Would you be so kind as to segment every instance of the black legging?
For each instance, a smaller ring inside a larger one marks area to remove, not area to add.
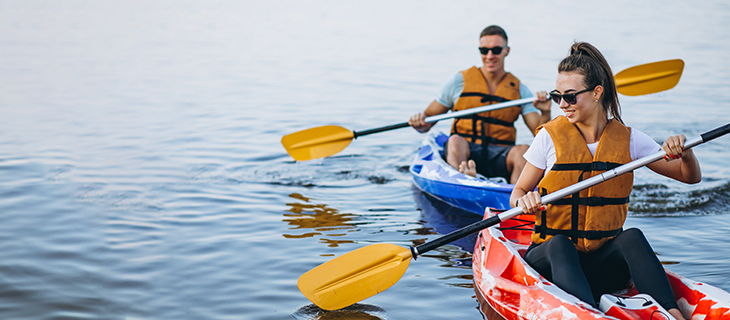
[[[616,237],[605,243],[601,248],[589,253],[584,253],[577,251],[573,243],[568,237],[561,235],[555,236],[548,241],[540,245],[532,244],[525,254],[525,261],[547,279],[565,291],[596,307],[601,295],[624,288],[632,277],[638,292],[648,294],[666,309],[678,308],[664,269],[641,231],[635,228],[631,228],[622,232]]]

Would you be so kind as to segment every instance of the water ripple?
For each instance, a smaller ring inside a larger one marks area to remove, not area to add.
[[[730,181],[721,185],[705,189],[683,191],[685,190],[674,190],[662,184],[654,184],[636,185],[632,192],[629,210],[633,216],[689,216],[713,214],[723,214],[727,212],[727,208],[730,204]]]

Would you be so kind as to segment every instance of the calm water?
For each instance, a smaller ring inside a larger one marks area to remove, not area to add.
[[[0,319],[482,319],[472,287],[470,254],[473,236],[443,247],[412,263],[402,279],[387,291],[340,312],[324,312],[311,305],[296,288],[297,277],[331,258],[369,244],[384,242],[407,245],[431,239],[479,219],[424,196],[412,186],[407,167],[423,136],[407,129],[363,137],[332,158],[295,163],[279,144],[282,135],[320,125],[337,124],[356,131],[402,122],[431,102],[442,83],[456,72],[479,62],[477,35],[488,24],[501,24],[508,32],[512,49],[506,66],[534,91],[554,88],[555,68],[573,40],[590,41],[602,50],[616,72],[638,64],[681,57],[687,63],[679,86],[667,92],[643,97],[621,97],[624,120],[659,141],[679,132],[691,137],[729,122],[730,92],[730,6],[724,1],[642,3],[624,0],[603,6],[568,0],[550,4],[413,1],[312,1],[135,1],[113,2],[75,1],[1,1],[0,6],[0,276]],[[730,165],[730,138],[725,137],[696,148],[705,175],[702,183],[686,187],[644,170],[637,171],[629,225],[641,227],[668,268],[690,278],[730,290]],[[521,143],[531,142],[525,126],[518,126]],[[447,130],[447,120],[435,129]]]

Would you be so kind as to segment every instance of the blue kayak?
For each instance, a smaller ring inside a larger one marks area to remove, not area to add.
[[[482,177],[475,178],[464,174],[447,164],[443,158],[443,146],[449,136],[441,132],[429,132],[423,142],[410,167],[410,172],[417,187],[424,192],[451,205],[476,214],[482,217],[487,207],[503,210],[510,209],[509,200],[514,185],[505,182],[504,178],[490,179]]]

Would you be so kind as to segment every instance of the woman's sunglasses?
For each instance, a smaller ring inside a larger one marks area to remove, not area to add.
[[[486,47],[479,47],[479,50],[482,55],[488,55],[489,51],[491,50],[495,55],[499,55],[501,54],[504,47],[494,47],[490,48]]]
[[[594,87],[577,92],[564,94],[559,94],[557,90],[554,90],[549,93],[550,96],[555,103],[560,104],[561,100],[565,100],[568,104],[573,105],[577,103],[577,95],[582,93],[587,92],[594,90],[596,86],[594,86]]]

